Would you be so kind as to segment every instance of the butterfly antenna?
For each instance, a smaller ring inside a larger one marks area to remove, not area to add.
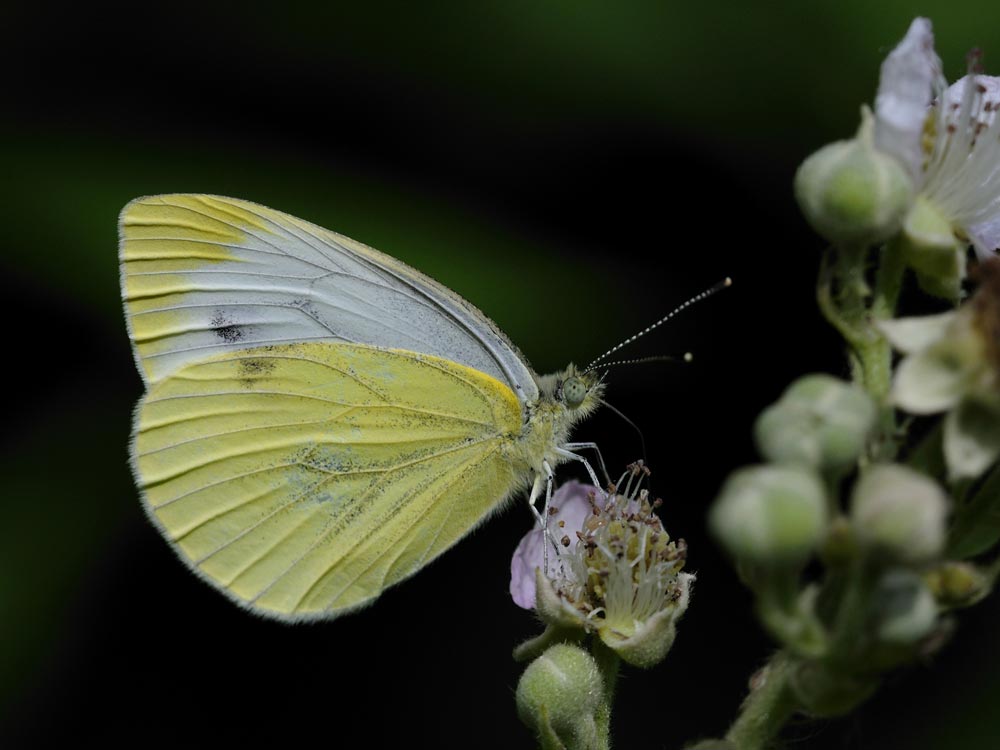
[[[604,359],[658,327],[692,305],[705,299],[732,285],[731,277],[726,278],[684,302],[659,320],[613,347],[598,357],[585,368],[583,372],[588,372]]]
[[[615,361],[602,363],[600,366],[603,371],[600,381],[602,383],[607,374],[607,369],[617,366],[625,365],[642,364],[656,362],[690,363],[693,359],[693,353],[687,352],[680,358],[670,355],[658,355],[632,359]]]
[[[646,463],[646,447],[643,433],[639,427],[629,418],[625,414],[605,400],[601,398],[601,403],[614,413],[620,417],[636,430],[640,438],[642,459]],[[619,486],[621,481],[620,479]]]

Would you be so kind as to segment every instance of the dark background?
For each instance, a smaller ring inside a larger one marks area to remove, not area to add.
[[[703,530],[705,512],[727,472],[755,459],[750,437],[752,418],[796,376],[808,371],[844,372],[838,343],[814,311],[813,282],[821,244],[799,219],[791,195],[791,178],[800,159],[827,141],[852,135],[861,103],[873,100],[879,64],[918,13],[931,16],[948,77],[962,75],[966,50],[982,45],[988,70],[1000,71],[1000,6],[992,2],[719,2],[281,3],[262,11],[241,4],[163,3],[106,15],[93,5],[7,7],[0,40],[0,301],[10,326],[2,356],[5,373],[0,503],[0,745],[35,745],[57,739],[114,744],[317,741],[328,746],[524,747],[532,741],[514,715],[513,692],[519,673],[510,648],[539,629],[507,596],[509,555],[531,520],[522,506],[512,508],[367,610],[328,624],[292,627],[250,617],[187,572],[144,518],[125,460],[132,406],[141,394],[121,316],[116,255],[116,212],[134,196],[175,191],[215,192],[257,201],[355,237],[430,273],[490,314],[542,373],[589,360],[726,274],[736,285],[628,350],[629,355],[696,353],[691,366],[651,365],[613,371],[607,398],[642,427],[667,530],[687,538],[698,585],[671,655],[653,671],[625,670],[613,722],[618,747],[665,747],[723,732],[736,711],[748,677],[772,648],[750,614],[750,599]],[[1000,657],[996,653],[1000,603],[991,600],[964,615],[955,639],[934,661],[893,677],[870,703],[845,721],[801,723],[790,732],[807,748],[983,748],[1000,744]],[[577,429],[577,439],[599,441],[613,471],[639,456],[638,437],[624,422],[605,412]]]

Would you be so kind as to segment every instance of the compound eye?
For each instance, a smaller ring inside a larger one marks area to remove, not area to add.
[[[578,408],[584,400],[589,390],[588,386],[583,379],[574,376],[567,379],[562,386],[562,394],[564,401],[569,408]]]

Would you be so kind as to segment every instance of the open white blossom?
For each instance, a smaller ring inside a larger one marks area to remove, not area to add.
[[[909,170],[917,196],[911,218],[903,228],[920,241],[947,246],[970,241],[980,259],[991,256],[1000,248],[1000,118],[995,117],[1000,105],[1000,78],[980,74],[977,54],[970,55],[969,73],[949,87],[943,74],[941,62],[934,49],[931,22],[923,17],[913,21],[905,37],[883,62],[875,107],[875,147],[896,157]]]
[[[943,449],[950,476],[954,479],[980,476],[1000,455],[1000,258],[982,262],[977,271],[980,283],[973,297],[955,310],[940,314],[879,322],[879,326],[894,348],[905,355],[896,370],[891,393],[895,405],[913,414],[947,413],[944,423]]]

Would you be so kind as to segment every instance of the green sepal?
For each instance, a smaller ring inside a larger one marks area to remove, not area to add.
[[[961,283],[965,276],[965,249],[956,237],[949,221],[925,198],[918,196],[903,222],[902,245],[906,264],[916,273],[918,284],[929,294],[951,301],[957,301],[962,296]]]
[[[585,628],[585,621],[579,612],[565,601],[554,588],[549,578],[542,573],[541,568],[536,568],[536,611],[540,618],[548,625],[562,629]]]
[[[622,637],[609,628],[603,628],[598,631],[600,639],[625,662],[634,666],[648,669],[662,661],[670,649],[676,637],[676,614],[671,608],[658,612],[646,621],[638,626],[634,634],[628,637]]]

